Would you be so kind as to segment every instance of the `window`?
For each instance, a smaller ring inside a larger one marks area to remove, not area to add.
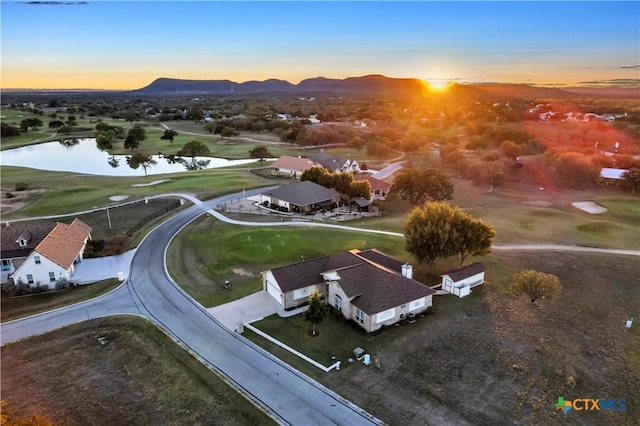
[[[27,274],[26,276],[28,284],[33,284],[34,282],[33,275],[31,274]]]
[[[360,324],[364,324],[364,313],[361,309],[357,308],[356,309],[356,321],[360,323]]]
[[[52,282],[56,281],[55,274],[54,272],[49,272],[49,276],[50,282]]]
[[[36,265],[37,265],[41,264],[41,260],[40,256],[36,256],[38,255],[34,256],[34,261]]]
[[[7,259],[3,260],[2,259],[2,263],[1,270],[3,271],[7,271],[11,270],[11,261]]]
[[[339,311],[341,312],[342,310],[342,301],[341,297],[337,294],[335,296],[335,308]]]
[[[19,246],[21,247],[25,247],[27,245],[27,241],[25,239],[21,238],[18,241]]]

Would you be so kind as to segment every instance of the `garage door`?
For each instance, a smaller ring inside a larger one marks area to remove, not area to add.
[[[283,303],[283,299],[282,294],[278,287],[271,283],[267,281],[267,291],[281,306]]]

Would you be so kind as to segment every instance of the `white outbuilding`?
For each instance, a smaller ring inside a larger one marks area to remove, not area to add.
[[[484,283],[484,276],[486,269],[483,263],[478,262],[465,267],[453,270],[441,276],[442,278],[442,290],[446,291],[459,297],[463,297],[468,295],[471,293],[471,289]]]

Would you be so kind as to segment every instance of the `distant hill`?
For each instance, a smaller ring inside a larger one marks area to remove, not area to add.
[[[383,95],[410,95],[428,92],[423,80],[412,78],[391,78],[381,75],[368,75],[341,79],[318,77],[306,79],[295,85],[285,80],[273,79],[262,81],[249,81],[240,83],[229,80],[190,80],[167,78],[159,78],[143,88],[123,93],[137,96],[212,95],[275,93],[311,93],[318,92],[357,93]],[[572,98],[588,96],[593,97],[611,97],[615,98],[638,97],[638,89],[614,88],[575,88],[565,89],[531,86],[524,84],[505,84],[495,83],[461,84],[453,83],[444,94],[451,96],[465,96],[473,99],[482,98],[496,99],[521,98]]]

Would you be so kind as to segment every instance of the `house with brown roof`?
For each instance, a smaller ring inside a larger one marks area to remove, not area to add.
[[[316,165],[314,162],[306,158],[290,156],[281,156],[276,161],[271,164],[270,169],[271,174],[277,176],[295,179],[300,179],[300,177],[304,171]]]
[[[43,222],[39,223],[7,223],[0,228],[0,254],[1,262],[0,283],[4,283],[8,281],[9,276],[19,267],[42,240],[52,231],[55,226],[55,222]]]
[[[467,266],[450,271],[443,275],[441,275],[442,279],[442,289],[459,297],[463,297],[471,293],[471,289],[484,283],[484,276],[486,269],[485,265],[479,262]]]
[[[322,186],[310,181],[306,181],[298,182],[296,181],[261,194],[260,203],[266,203],[273,208],[280,208],[288,212],[301,213],[303,214],[312,213],[320,209],[331,209],[340,201],[340,194],[334,190]]]
[[[85,247],[90,238],[91,228],[76,217],[71,224],[57,223],[51,231],[35,248],[11,276],[16,283],[21,282],[31,285],[55,286],[56,282],[64,279],[70,281],[75,270],[75,264],[82,261]]]
[[[436,292],[412,278],[412,267],[397,260],[376,249],[362,251],[355,249],[349,251],[322,257],[262,272],[263,288],[269,294],[285,309],[293,308],[307,303],[310,294],[317,290],[324,296],[329,304],[342,313],[344,317],[354,321],[367,332],[372,332],[406,318],[410,314],[419,314],[432,306],[432,295]]]
[[[373,177],[368,173],[358,173],[354,175],[354,181],[364,180],[369,182],[371,189],[371,201],[378,200],[385,200],[390,191],[391,184],[381,180]]]

